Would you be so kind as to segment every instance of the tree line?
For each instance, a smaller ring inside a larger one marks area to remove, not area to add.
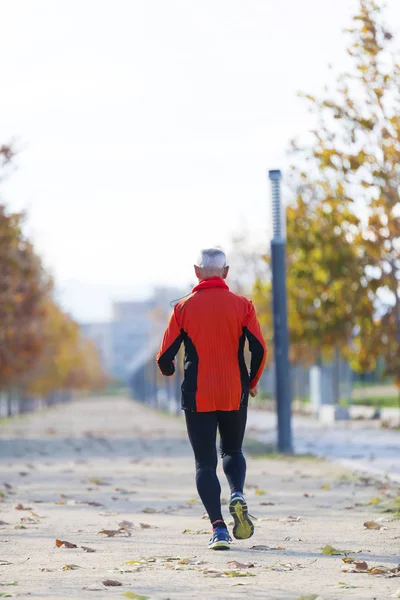
[[[350,65],[349,71],[340,75],[332,89],[326,87],[319,97],[303,94],[316,116],[316,126],[306,139],[292,141],[290,151],[291,167],[288,182],[292,200],[287,207],[287,275],[291,360],[298,364],[311,364],[340,357],[347,359],[355,372],[365,373],[374,370],[379,357],[384,361],[385,374],[400,385],[400,75],[399,55],[393,48],[394,37],[385,24],[383,8],[374,0],[360,0],[358,11],[346,33],[349,40],[347,48]],[[255,279],[253,296],[268,340],[272,339],[270,255],[265,255],[261,266],[254,252],[247,252],[247,258]],[[236,239],[236,250],[244,242]]]
[[[103,387],[105,380],[98,353],[92,343],[82,336],[78,325],[58,304],[54,297],[54,282],[46,270],[31,241],[24,234],[23,229],[25,214],[10,212],[0,198],[0,391],[15,390],[22,394],[47,395],[59,390],[93,389]],[[14,158],[14,152],[11,146],[4,145],[0,147],[0,183],[4,178]]]

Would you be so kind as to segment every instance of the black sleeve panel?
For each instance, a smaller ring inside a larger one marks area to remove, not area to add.
[[[163,375],[170,376],[174,374],[175,370],[174,359],[180,348],[182,341],[182,336],[180,333],[179,335],[167,348],[163,349],[163,353],[158,356],[157,361],[159,367]]]
[[[253,383],[258,381],[260,368],[264,365],[265,361],[265,348],[258,338],[254,334],[249,331],[247,327],[244,327],[243,330],[245,334],[249,344],[249,348],[251,353],[250,376],[250,382]]]

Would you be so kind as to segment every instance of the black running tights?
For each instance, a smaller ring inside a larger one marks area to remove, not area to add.
[[[196,467],[196,483],[198,492],[212,523],[222,520],[220,496],[221,492],[220,484],[216,473],[217,463],[216,434],[218,428],[220,436],[220,451],[223,462],[223,469],[226,476],[232,493],[237,492],[243,492],[246,470],[246,463],[242,450],[242,444],[246,426],[247,414],[247,407],[243,407],[235,411],[194,412],[185,411],[186,422],[189,439],[194,452]]]

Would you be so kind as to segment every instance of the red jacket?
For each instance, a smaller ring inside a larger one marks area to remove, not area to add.
[[[175,368],[174,359],[183,341],[185,349],[184,364],[184,377],[181,402],[183,409],[201,412],[220,410],[224,411],[237,410],[242,406],[247,406],[249,391],[257,384],[263,370],[266,358],[266,348],[254,308],[250,301],[231,292],[222,278],[213,277],[201,281],[193,290],[191,295],[178,302],[172,313],[157,356],[157,363],[162,373],[167,376],[173,375]],[[245,364],[244,353],[244,346],[247,338],[251,355],[250,374]]]

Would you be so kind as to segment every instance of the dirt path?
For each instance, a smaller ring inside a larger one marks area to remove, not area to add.
[[[393,568],[400,562],[400,521],[392,521],[393,513],[381,513],[382,507],[395,506],[394,499],[400,493],[393,484],[382,485],[369,479],[361,479],[323,461],[299,459],[248,457],[247,497],[251,513],[257,517],[255,536],[250,540],[233,544],[231,551],[218,553],[206,550],[210,530],[194,488],[194,466],[182,419],[159,414],[124,398],[87,399],[1,425],[0,438],[0,510],[0,594],[36,599],[135,598],[143,596],[152,600],[225,599],[293,600],[314,594],[326,600],[349,598],[385,600],[400,588],[400,577],[391,578],[365,573],[344,573],[343,569],[352,569],[355,565],[343,563],[341,556],[323,555],[320,549],[325,546],[350,550],[355,560]],[[385,527],[380,530],[367,530],[362,524],[375,520]],[[76,548],[56,547],[56,539],[76,544]],[[230,560],[253,564],[247,568],[229,564]],[[229,497],[227,485],[221,473],[224,499]],[[106,580],[121,582],[119,586],[104,586]],[[262,544],[265,549],[251,549]]]

